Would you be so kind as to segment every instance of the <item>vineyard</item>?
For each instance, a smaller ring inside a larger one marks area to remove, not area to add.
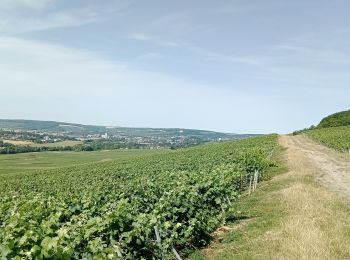
[[[235,201],[252,183],[252,177],[258,172],[259,179],[263,179],[268,169],[274,165],[270,158],[277,145],[277,135],[271,135],[237,141],[203,145],[199,147],[111,162],[105,162],[67,168],[23,173],[4,174],[0,182],[0,256],[6,259],[122,259],[145,259],[174,258],[182,254],[186,248],[194,248],[205,245],[209,242],[211,232],[224,223],[226,215]]]
[[[341,126],[343,127],[338,127],[322,128],[311,130],[306,132],[306,134],[316,141],[329,147],[342,152],[349,152],[350,150],[350,126]]]

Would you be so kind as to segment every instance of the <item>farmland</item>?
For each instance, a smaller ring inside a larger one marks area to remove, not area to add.
[[[344,152],[349,152],[350,150],[350,126],[340,126],[340,127],[318,128],[313,130],[305,131],[306,135],[310,137],[314,140],[322,144],[339,151]]]
[[[210,233],[217,227],[224,223],[226,214],[239,196],[247,187],[252,172],[259,170],[262,180],[269,169],[276,165],[269,159],[277,147],[277,136],[271,135],[237,141],[203,145],[198,147],[169,152],[141,156],[136,158],[31,172],[18,174],[14,173],[4,174],[0,186],[0,214],[1,230],[0,234],[1,254],[9,258],[93,258],[115,258],[120,257],[127,259],[174,257],[173,252],[177,250],[181,255],[186,248],[206,245],[210,239]]]
[[[34,147],[61,147],[74,146],[83,143],[80,141],[64,141],[52,143],[35,143],[28,141],[7,140],[2,140],[5,142],[3,143],[9,143],[15,145],[28,145]]]
[[[4,155],[0,155],[0,174],[18,173],[39,170],[74,166],[95,162],[115,160],[126,159],[143,155],[156,153],[160,153],[167,150],[130,149],[128,150],[96,151],[90,152],[71,152],[67,151],[63,152],[51,152],[29,153],[16,154]]]

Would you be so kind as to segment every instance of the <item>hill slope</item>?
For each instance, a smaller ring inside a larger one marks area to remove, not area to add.
[[[311,130],[305,132],[306,135],[310,137],[317,142],[322,144],[339,151],[348,153],[350,150],[350,125],[348,126],[331,127],[325,128],[318,128]]]
[[[320,128],[332,127],[345,126],[350,125],[350,110],[346,110],[348,111],[344,111],[333,114],[323,118],[317,127]]]
[[[218,132],[192,129],[168,128],[139,128],[125,127],[103,126],[87,125],[70,123],[50,121],[22,120],[0,119],[0,129],[10,130],[33,131],[52,133],[81,135],[94,134],[100,134],[107,133],[113,135],[117,134],[126,137],[131,137],[138,136],[143,137],[147,136],[156,137],[171,137],[175,136],[194,137],[200,138],[205,140],[228,139],[235,139],[245,137],[253,136],[255,135],[245,134],[242,135],[238,134],[222,133]]]
[[[310,128],[305,130],[299,131],[305,134],[311,138],[315,141],[329,147],[342,152],[350,152],[350,110],[338,112],[323,118],[319,124],[316,128]]]

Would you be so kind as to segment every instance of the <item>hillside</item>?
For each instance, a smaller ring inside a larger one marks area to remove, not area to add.
[[[76,124],[62,122],[50,121],[28,120],[0,119],[0,129],[12,130],[33,131],[37,131],[56,132],[60,133],[64,132],[83,133],[93,133],[100,132],[102,133],[105,129],[105,127]]]
[[[101,126],[77,124],[71,123],[51,121],[23,120],[0,119],[0,129],[7,130],[34,131],[38,132],[53,133],[75,135],[73,136],[102,134],[107,133],[110,135],[117,135],[125,137],[136,137],[134,136],[144,137],[148,136],[153,137],[160,137],[164,138],[177,136],[192,137],[199,138],[204,140],[235,139],[252,136],[257,136],[253,134],[239,134],[223,133],[211,131],[191,129],[169,128],[136,128],[128,127],[106,126]]]
[[[317,128],[323,128],[332,127],[345,126],[350,125],[350,110],[346,110],[348,111],[344,111],[333,114],[326,117],[322,119]]]
[[[305,134],[315,141],[329,147],[339,151],[349,153],[350,151],[350,125],[348,126],[331,127],[325,128],[318,128],[311,130],[305,132]]]
[[[306,134],[310,138],[319,143],[339,151],[348,153],[350,150],[350,110],[332,114],[322,119],[318,126],[307,129],[300,131],[296,131],[295,134],[302,133]]]

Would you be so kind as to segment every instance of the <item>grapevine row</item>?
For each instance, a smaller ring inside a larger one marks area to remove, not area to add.
[[[350,152],[350,126],[344,126],[340,127],[337,127],[323,128],[311,130],[306,132],[306,134],[316,141],[322,144],[339,151],[344,152]]]
[[[5,174],[0,182],[0,256],[15,259],[82,259],[157,259],[165,255],[169,258],[175,248],[181,253],[184,248],[202,246],[208,243],[211,232],[225,221],[225,213],[239,196],[241,191],[245,189],[251,175],[256,170],[263,172],[274,164],[267,158],[277,145],[277,137],[272,135],[238,141],[204,145],[200,147],[181,150],[158,155],[150,155],[138,158],[44,171],[16,174]],[[159,230],[160,244],[156,237],[155,228]]]

